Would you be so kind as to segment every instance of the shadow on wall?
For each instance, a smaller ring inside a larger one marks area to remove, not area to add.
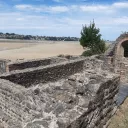
[[[124,41],[121,46],[123,47],[122,52],[123,55],[121,56],[128,57],[128,41]]]

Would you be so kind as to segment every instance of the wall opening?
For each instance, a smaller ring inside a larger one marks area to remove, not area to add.
[[[123,41],[122,45],[124,52],[124,57],[128,57],[128,40],[124,42]]]

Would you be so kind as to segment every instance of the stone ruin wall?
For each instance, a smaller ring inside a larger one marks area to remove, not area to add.
[[[114,57],[115,61],[119,59],[120,61],[120,58],[124,57],[122,55],[123,50],[122,52],[122,47],[119,46],[123,43],[121,42],[123,42],[128,40],[128,33],[123,33],[125,34],[121,34],[116,40],[116,44],[114,52]]]
[[[0,89],[1,94],[1,98],[0,109],[2,109],[3,113],[2,115],[1,113],[1,123],[8,128],[22,128],[23,126],[27,126],[24,128],[30,128],[33,126],[41,128],[42,125],[45,128],[51,128],[50,125],[54,119],[54,114],[52,118],[49,113],[52,113],[55,111],[59,111],[61,114],[61,108],[56,108],[56,110],[52,110],[49,112],[50,110],[43,112],[44,110],[38,106],[37,107],[36,101],[37,103],[38,99],[34,94],[34,91],[30,91],[30,94],[26,94],[24,89],[17,91],[21,88],[14,90],[17,92],[13,92],[13,90],[7,90],[5,84],[9,85],[11,84],[6,81],[5,80],[4,84]],[[106,122],[110,119],[114,112],[115,104],[116,103],[114,98],[118,91],[118,86],[119,78],[113,78],[111,79],[106,81],[100,85],[97,91],[91,92],[92,93],[94,98],[90,99],[90,102],[86,101],[88,105],[87,108],[85,106],[85,111],[83,111],[83,114],[79,115],[80,114],[79,113],[75,113],[75,111],[71,111],[71,113],[67,112],[70,114],[75,114],[74,116],[77,116],[76,114],[78,114],[78,116],[78,118],[72,122],[67,122],[66,123],[65,118],[64,117],[60,120],[56,120],[56,118],[55,117],[56,122],[54,123],[56,123],[54,128],[65,128],[65,126],[68,128],[90,128],[90,127],[94,128],[99,127],[104,128],[102,127],[106,125]],[[49,115],[44,118],[44,114]],[[70,109],[67,106],[66,110]],[[95,87],[95,85],[94,85],[90,87]],[[11,85],[14,86],[18,86],[16,85]],[[65,122],[61,121],[62,120],[64,120]],[[5,87],[4,89],[3,87],[4,85]],[[46,119],[49,118],[49,120]],[[71,104],[70,102],[69,105]]]
[[[73,122],[70,124],[68,128],[100,128],[106,128],[108,126],[108,122],[115,112],[116,110],[116,104],[115,97],[118,92],[118,90],[119,78],[114,78],[112,79],[107,81],[101,84],[98,90],[96,91],[94,95],[94,99],[90,101],[88,106],[88,110],[84,113],[78,118]]]
[[[15,71],[1,76],[0,83],[0,116],[1,126],[4,126],[4,128],[62,128],[94,128],[105,127],[107,122],[111,117],[113,115],[116,101],[115,102],[115,97],[118,92],[119,82],[119,77],[106,71],[102,71],[103,66],[103,62],[99,60],[93,58],[81,59],[73,60],[69,62],[64,62],[44,67],[37,68],[33,69],[25,69],[22,71]],[[35,76],[38,82],[34,86],[31,82]],[[47,82],[49,78],[52,82]],[[25,88],[27,84],[27,88]]]
[[[28,68],[32,68],[41,66],[45,66],[53,64],[57,64],[58,63],[67,61],[72,60],[74,60],[80,57],[76,56],[72,56],[68,55],[63,56],[65,55],[60,55],[58,56],[52,57],[41,59],[25,60],[18,60],[14,61],[8,60],[0,60],[0,74],[7,72],[9,72],[17,70],[22,70]]]
[[[105,60],[108,65],[109,68],[110,66],[110,70],[115,73],[119,75],[120,75],[120,81],[124,83],[127,83],[128,81],[128,59],[125,57],[123,55],[124,50],[122,46],[121,45],[123,42],[128,40],[128,33],[123,33],[125,34],[122,34],[116,39],[115,44],[112,50],[110,46],[110,49],[108,49],[109,53],[110,54],[105,55]]]
[[[22,70],[28,68],[32,68],[41,66],[45,66],[53,64],[63,62],[68,60],[66,58],[58,57],[51,57],[49,58],[43,59],[29,60],[19,61],[15,62],[11,62],[7,64],[8,68],[8,72],[16,70]]]
[[[116,44],[117,43],[115,47],[114,56],[113,60],[114,60],[113,64],[114,62],[115,73],[119,74],[120,76],[121,83],[122,82],[127,83],[128,81],[128,64],[127,66],[128,61],[123,55],[123,51],[124,51],[122,46],[121,45],[124,41],[128,40],[128,33],[123,33],[125,34],[121,34],[116,40]]]
[[[28,110],[27,112],[27,107],[25,105],[25,100],[26,98],[23,92],[23,88],[12,83],[4,80],[0,80],[0,86],[1,84],[0,89],[0,122],[3,126],[3,128],[10,127],[18,128],[17,126],[13,126],[14,124],[12,123],[16,123],[18,125],[22,125],[21,123],[26,120],[26,121],[30,118],[29,115]]]
[[[84,61],[84,59],[80,59],[79,61],[77,60],[78,61],[72,60],[73,61],[66,63],[68,62],[63,62],[58,64],[54,64],[49,66],[41,67],[31,68],[19,71],[15,71],[4,75],[1,75],[0,78],[8,80],[10,80],[10,81],[24,86],[27,87],[31,86],[32,84],[36,84],[35,85],[40,83],[53,82],[58,80],[59,79],[65,78],[75,73],[83,71]]]

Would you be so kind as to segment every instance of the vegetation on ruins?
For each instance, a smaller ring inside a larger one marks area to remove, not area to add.
[[[80,44],[81,46],[82,44],[83,48],[87,48],[88,50],[83,53],[82,55],[86,56],[90,56],[96,54],[101,54],[105,52],[106,48],[105,41],[102,39],[101,38],[100,29],[98,28],[96,28],[94,21],[91,23],[90,24],[88,27],[87,25],[83,26],[81,33]]]

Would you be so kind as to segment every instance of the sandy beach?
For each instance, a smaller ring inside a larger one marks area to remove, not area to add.
[[[4,42],[0,41],[0,59],[7,59],[11,60],[22,59],[30,59],[43,58],[55,56],[62,54],[67,55],[65,54],[74,55],[81,55],[83,51],[83,49],[80,45],[79,42],[52,42],[48,41],[40,42],[33,43],[35,42],[19,42],[21,41],[13,42],[6,41]]]

